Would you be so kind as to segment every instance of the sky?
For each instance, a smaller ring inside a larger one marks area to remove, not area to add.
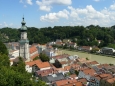
[[[22,17],[24,16],[26,22],[26,26],[31,27],[35,27],[40,28],[45,27],[64,26],[76,26],[80,25],[87,26],[92,24],[93,25],[98,25],[104,27],[109,27],[113,25],[115,25],[115,1],[113,0],[0,0],[0,28],[5,27],[20,28],[21,26]]]

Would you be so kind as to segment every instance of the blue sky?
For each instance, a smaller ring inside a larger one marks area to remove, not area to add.
[[[87,26],[92,24],[94,25],[98,25],[108,27],[114,25],[115,25],[115,1],[113,0],[0,0],[0,28],[5,27],[12,27],[17,28],[21,27],[21,23],[23,15],[24,15],[26,23],[28,24],[25,24],[29,27],[35,27],[39,28],[43,27],[47,27],[52,26],[50,27],[57,26],[75,26],[80,25]]]

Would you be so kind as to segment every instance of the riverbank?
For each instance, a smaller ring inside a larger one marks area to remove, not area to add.
[[[72,51],[67,50],[59,49],[63,51],[61,52],[64,53],[71,55],[77,55],[81,58],[87,58],[93,61],[95,60],[96,61],[102,64],[106,63],[109,64],[115,64],[115,58],[114,57],[104,56],[98,55],[87,53],[82,52]]]

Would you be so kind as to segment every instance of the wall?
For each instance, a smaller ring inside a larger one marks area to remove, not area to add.
[[[27,72],[32,73],[32,67],[29,67],[29,65],[26,65],[25,68]]]

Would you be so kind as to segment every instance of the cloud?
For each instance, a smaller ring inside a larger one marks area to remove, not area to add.
[[[0,28],[1,26],[4,27],[13,27],[15,25],[13,23],[9,23],[9,24],[5,22],[4,22],[0,24]]]
[[[13,23],[10,23],[9,25],[10,27],[13,26]]]
[[[23,0],[18,1],[21,3],[23,3]]]
[[[111,10],[115,10],[115,3],[111,5],[110,4],[110,8]]]
[[[40,20],[46,22],[55,22],[59,21],[61,25],[63,19],[65,19],[67,25],[82,25],[87,26],[92,24],[94,25],[107,26],[111,26],[115,24],[115,13],[114,8],[115,4],[113,4],[108,7],[108,8],[106,7],[101,10],[96,10],[92,5],[88,5],[84,8],[75,8],[71,6],[68,6],[68,8],[58,12],[57,13],[53,12],[49,13],[50,14],[42,15],[40,18]]]
[[[108,16],[112,13],[109,14],[107,10],[106,9],[102,10],[103,11],[98,11],[94,9],[92,5],[87,5],[86,8],[81,9],[79,8],[73,8],[72,6],[68,6],[68,8],[70,11],[70,16],[73,20],[75,24],[76,26],[76,24],[85,25],[86,26],[91,24],[98,25],[105,25],[109,24],[110,20],[110,16]],[[104,11],[104,10],[107,12],[106,15]]]
[[[1,27],[3,25],[1,24],[0,24]]]
[[[57,21],[61,18],[68,19],[69,12],[65,9],[63,11],[59,11],[58,13],[53,12],[55,13],[50,13],[40,17],[41,22],[42,21],[53,22]]]
[[[99,2],[101,0],[94,0],[95,2]]]
[[[26,0],[27,4],[32,5],[32,3],[33,5],[32,0]]]
[[[41,0],[43,1],[37,0],[36,3],[39,7],[40,10],[46,11],[50,11],[52,7],[52,5],[71,5],[72,4],[72,0]]]
[[[9,25],[5,22],[3,22],[5,27],[7,27]]]

